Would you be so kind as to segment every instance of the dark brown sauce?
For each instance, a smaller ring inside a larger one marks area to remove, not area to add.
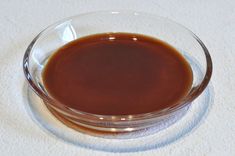
[[[192,72],[190,66],[181,54],[175,49],[169,45],[157,39],[137,34],[121,33],[110,33],[108,34],[100,34],[84,37],[71,42],[60,48],[48,61],[43,72],[43,81],[47,91],[52,97],[65,105],[80,111],[97,114],[108,115],[125,115],[147,113],[162,110],[173,106],[185,97],[190,89],[192,84]]]

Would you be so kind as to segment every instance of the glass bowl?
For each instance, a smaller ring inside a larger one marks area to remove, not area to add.
[[[29,45],[25,53],[23,60],[23,69],[27,80],[30,86],[33,90],[43,101],[52,114],[68,126],[78,130],[80,128],[103,133],[110,133],[129,132],[143,129],[155,126],[165,119],[173,117],[177,113],[183,110],[196,98],[201,94],[208,84],[212,73],[212,61],[209,53],[206,47],[198,37],[185,27],[170,20],[169,19],[149,14],[130,11],[99,11],[97,12],[87,13],[67,18],[49,26],[37,35]],[[84,36],[101,33],[109,33],[123,32],[143,34],[149,36],[157,38],[175,47],[185,58],[191,66],[193,74],[193,83],[189,92],[180,102],[173,106],[160,111],[151,112],[143,114],[135,114],[115,116],[111,115],[101,115],[84,112],[70,108],[55,99],[49,95],[44,86],[42,79],[42,71],[48,59],[57,49],[71,41]]]

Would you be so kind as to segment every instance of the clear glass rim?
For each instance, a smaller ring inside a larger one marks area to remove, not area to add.
[[[174,112],[182,108],[195,99],[202,93],[208,84],[211,78],[212,72],[212,60],[208,50],[202,41],[191,31],[182,25],[178,23],[167,18],[148,13],[139,12],[127,10],[118,10],[112,11],[108,10],[106,11],[98,11],[81,14],[66,18],[59,21],[47,27],[38,34],[32,41],[27,48],[23,58],[23,69],[24,73],[29,85],[34,92],[44,101],[49,104],[53,107],[57,107],[59,110],[58,103],[62,107],[66,108],[68,113],[71,113],[71,115],[77,117],[81,117],[87,120],[98,122],[106,122],[110,121],[111,122],[140,121],[148,119],[152,119],[158,117]],[[204,53],[206,61],[206,70],[205,75],[200,84],[195,88],[182,100],[174,106],[166,110],[155,111],[147,113],[130,115],[102,115],[89,113],[69,108],[65,105],[47,95],[35,84],[29,71],[29,60],[30,54],[37,40],[44,34],[58,25],[74,18],[95,14],[100,14],[98,13],[113,14],[131,14],[134,16],[143,15],[153,17],[157,19],[163,19],[180,26],[187,30],[191,35],[200,45]],[[124,121],[121,119],[126,119]]]

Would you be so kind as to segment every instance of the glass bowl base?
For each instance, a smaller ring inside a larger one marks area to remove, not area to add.
[[[165,120],[150,128],[145,129],[126,133],[107,133],[99,132],[92,130],[76,125],[72,123],[68,124],[63,117],[59,116],[54,113],[52,114],[48,109],[44,103],[29,87],[25,85],[26,101],[26,107],[33,121],[49,133],[69,143],[82,147],[98,150],[113,152],[134,152],[147,150],[161,147],[171,143],[179,139],[188,134],[200,124],[206,116],[213,102],[213,88],[210,84],[201,95],[188,106],[181,111],[176,114],[172,117]]]

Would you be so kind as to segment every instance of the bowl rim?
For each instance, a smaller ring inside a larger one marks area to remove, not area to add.
[[[44,101],[54,107],[58,107],[54,109],[59,109],[63,108],[63,112],[64,111],[68,113],[73,117],[81,117],[85,118],[90,121],[101,122],[107,121],[113,122],[136,121],[148,119],[152,119],[158,117],[174,112],[184,107],[198,97],[204,90],[208,84],[211,78],[213,66],[212,65],[212,60],[210,54],[208,50],[202,41],[190,30],[184,26],[172,20],[165,17],[149,13],[142,12],[130,10],[103,10],[101,11],[96,11],[85,13],[80,14],[65,18],[54,23],[48,26],[39,33],[31,42],[27,48],[23,57],[23,71],[29,85],[32,90]],[[131,14],[134,16],[142,15],[152,17],[156,19],[161,19],[166,20],[183,28],[198,42],[202,49],[205,55],[206,63],[205,75],[199,85],[190,92],[186,97],[186,98],[180,101],[173,106],[165,110],[154,111],[152,112],[139,114],[121,115],[105,115],[95,114],[73,109],[68,107],[55,99],[48,96],[35,84],[31,75],[28,68],[29,64],[30,54],[36,43],[39,38],[55,27],[67,21],[69,21],[79,17],[95,14],[101,14],[99,13],[108,14]]]

